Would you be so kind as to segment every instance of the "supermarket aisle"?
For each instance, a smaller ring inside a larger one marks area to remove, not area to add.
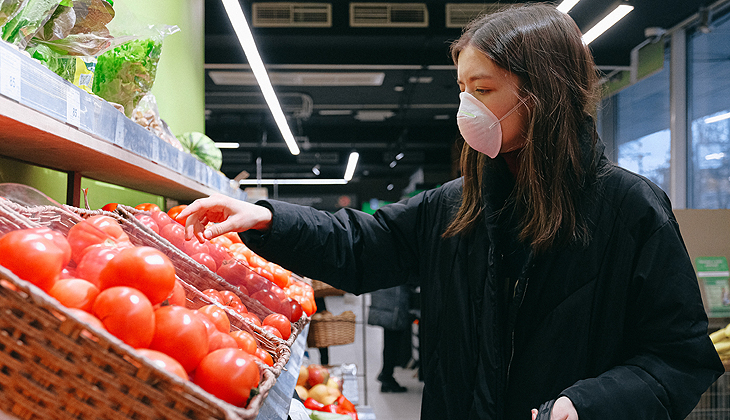
[[[358,371],[358,381],[359,401],[355,404],[370,406],[377,420],[416,420],[420,418],[420,407],[423,384],[417,380],[417,371],[408,369],[396,368],[394,376],[401,385],[408,388],[408,392],[400,394],[380,393],[380,383],[376,379],[381,367],[383,329],[378,327],[364,325],[370,295],[356,296],[349,294],[343,296],[333,296],[325,297],[327,309],[335,315],[350,310],[356,314],[357,320],[355,339],[354,343],[346,345],[329,347],[329,365],[337,365],[345,363],[356,363]],[[319,363],[319,353],[316,348],[307,350],[311,363]],[[363,327],[365,332],[363,336]]]

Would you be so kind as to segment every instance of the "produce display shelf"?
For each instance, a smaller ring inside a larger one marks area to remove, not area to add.
[[[38,165],[109,183],[179,200],[190,200],[218,193],[242,199],[246,196],[240,188],[231,185],[231,180],[191,155],[177,149],[134,122],[107,102],[91,95],[58,76],[34,60],[20,53],[7,43],[0,41],[0,155]]]

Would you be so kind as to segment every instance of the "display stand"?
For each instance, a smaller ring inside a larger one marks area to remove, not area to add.
[[[67,195],[70,205],[80,207],[80,178],[85,177],[178,200],[191,200],[217,193],[245,200],[245,194],[237,184],[191,155],[178,150],[132,121],[110,104],[85,92],[50,71],[34,60],[17,51],[7,43],[0,41],[0,155],[32,164],[66,172],[69,176]],[[306,345],[308,325],[294,343],[288,363],[269,392],[257,418],[264,420],[286,420]],[[0,420],[16,420],[13,416],[0,412]]]
[[[79,178],[85,177],[179,200],[190,200],[218,193],[241,199],[246,196],[238,185],[219,172],[214,170],[190,154],[180,151],[129,119],[109,103],[87,93],[53,73],[34,60],[25,56],[0,40],[0,155],[69,173],[67,197],[73,198],[69,205],[79,206]]]

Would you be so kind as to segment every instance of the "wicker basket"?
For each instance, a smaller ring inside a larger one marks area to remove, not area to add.
[[[355,333],[356,317],[354,313],[350,311],[346,311],[339,315],[335,316],[326,310],[313,315],[311,319],[309,332],[307,338],[307,343],[308,347],[315,347],[319,348],[353,343],[355,339]]]
[[[230,316],[232,327],[252,332],[261,346],[273,353],[274,367],[261,364],[262,380],[259,386],[260,394],[251,400],[247,408],[239,408],[223,402],[190,383],[184,383],[154,367],[140,362],[143,358],[136,356],[132,349],[105,331],[97,331],[80,322],[48,295],[0,267],[2,277],[12,285],[0,288],[0,359],[0,363],[10,368],[0,371],[0,410],[28,419],[113,418],[158,419],[196,418],[227,419],[253,419],[289,358],[291,348],[287,343],[238,316]],[[199,291],[209,287],[240,292],[222,279],[175,248],[168,249],[155,238],[135,224],[115,213],[83,210],[66,206],[62,208],[50,206],[26,207],[0,200],[0,234],[20,228],[49,227],[65,234],[77,222],[96,213],[116,218],[135,245],[155,246],[169,256],[186,293],[188,307],[195,308],[212,303]],[[309,320],[303,316],[293,327],[292,336],[297,336]],[[246,304],[259,313],[271,312],[254,300]],[[92,331],[91,340],[79,332],[85,329]],[[117,363],[122,363],[121,373],[114,370]],[[67,343],[69,335],[76,341],[74,345]]]
[[[342,290],[335,288],[324,282],[312,279],[311,283],[314,293],[315,298],[330,296],[343,296],[346,292]]]

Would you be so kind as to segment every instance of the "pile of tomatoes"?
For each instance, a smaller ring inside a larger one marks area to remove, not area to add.
[[[0,264],[21,278],[32,283],[59,301],[80,319],[112,334],[160,367],[185,380],[191,380],[205,390],[225,401],[238,406],[245,406],[253,390],[258,387],[261,377],[260,364],[274,365],[271,355],[259,347],[252,333],[241,330],[232,331],[227,311],[246,313],[246,307],[234,293],[211,290],[202,291],[215,303],[193,310],[186,307],[185,289],[175,275],[175,269],[168,257],[154,247],[133,245],[119,224],[111,217],[99,215],[84,220],[71,227],[66,234],[46,228],[22,229],[9,232],[0,237]],[[273,312],[261,322],[262,327],[284,339],[292,333],[289,317]]]
[[[201,243],[197,239],[185,240],[184,221],[175,218],[187,205],[180,205],[173,207],[166,213],[152,203],[144,203],[134,207],[141,212],[134,215],[144,225],[167,240],[196,261],[219,275],[247,295],[256,300],[272,311],[284,315],[292,322],[298,321],[303,312],[310,316],[316,312],[313,288],[304,282],[296,279],[290,271],[257,255],[243,243],[237,233],[231,232]]]

